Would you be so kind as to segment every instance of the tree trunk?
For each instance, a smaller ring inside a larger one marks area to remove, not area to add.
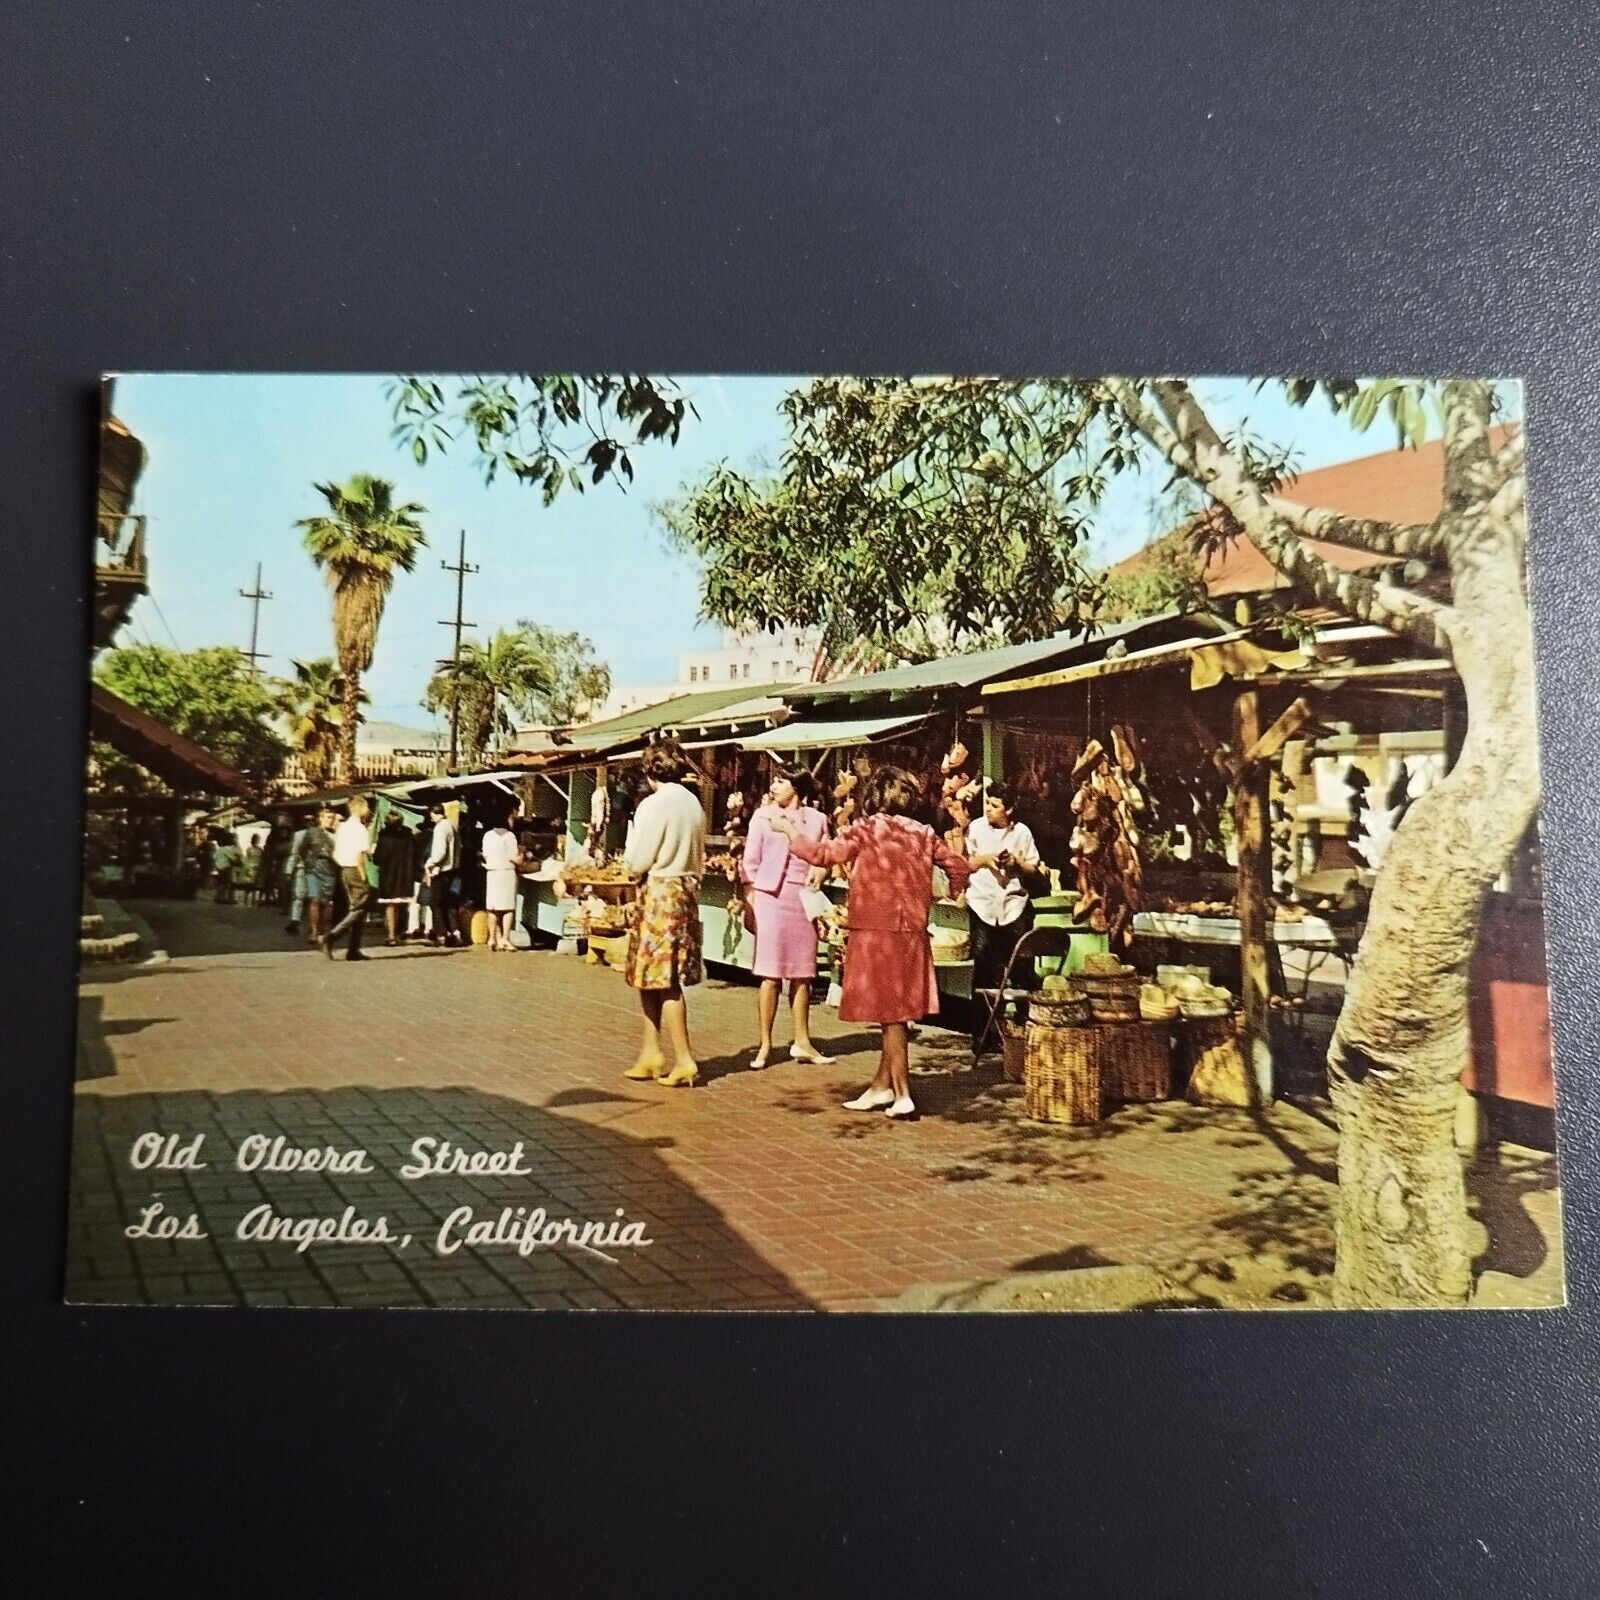
[[[356,783],[356,742],[361,688],[359,670],[352,665],[342,666],[342,680],[341,723],[339,733],[340,782],[351,784]]]
[[[1374,889],[1369,919],[1329,1052],[1330,1089],[1340,1129],[1336,1304],[1355,1307],[1427,1307],[1465,1304],[1471,1287],[1463,1167],[1453,1139],[1459,1079],[1468,1057],[1468,976],[1486,893],[1503,872],[1538,807],[1538,773],[1530,636],[1520,549],[1505,528],[1481,514],[1473,539],[1452,551],[1454,601],[1450,637],[1467,704],[1468,724],[1459,759],[1449,774],[1409,809],[1387,850]]]

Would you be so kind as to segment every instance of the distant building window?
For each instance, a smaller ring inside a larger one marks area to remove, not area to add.
[[[698,681],[698,668],[694,666],[690,666],[688,670],[688,681],[692,683]]]

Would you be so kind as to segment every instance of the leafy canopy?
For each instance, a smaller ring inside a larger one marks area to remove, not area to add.
[[[513,731],[512,712],[528,715],[549,695],[554,681],[551,665],[536,640],[526,630],[501,630],[485,644],[470,640],[463,643],[458,659],[443,666],[430,682],[423,701],[427,710],[455,715],[469,758],[481,759],[498,739],[508,738]]]
[[[526,716],[557,726],[572,723],[598,706],[611,693],[612,679],[609,666],[595,657],[592,641],[575,631],[562,632],[544,624],[524,619],[517,626],[544,660],[550,676],[547,689],[532,694],[522,708]]]
[[[94,676],[108,690],[188,738],[237,771],[260,777],[276,775],[287,750],[276,728],[281,704],[272,684],[257,678],[243,652],[233,647],[210,647],[186,652],[145,643],[109,650],[95,663]],[[118,762],[105,776],[131,780],[130,764]]]
[[[352,677],[370,666],[385,601],[397,571],[412,571],[426,539],[420,519],[426,508],[416,503],[395,504],[393,483],[371,475],[359,474],[344,483],[319,483],[314,486],[327,504],[327,511],[296,521],[314,563],[325,572],[332,592],[335,645],[342,670]]]
[[[658,438],[676,444],[685,418],[695,410],[673,380],[638,374],[543,375],[517,374],[456,378],[449,393],[439,381],[420,375],[400,375],[388,385],[396,440],[420,466],[464,437],[470,439],[489,483],[503,470],[540,490],[547,507],[565,487],[579,491],[608,477],[633,480],[632,449]]]
[[[787,397],[782,408],[789,436],[779,475],[754,479],[722,463],[656,512],[673,540],[703,567],[703,612],[723,625],[820,627],[827,654],[912,659],[1077,630],[1132,611],[1204,604],[1200,555],[1243,531],[1226,503],[1212,503],[1206,516],[1188,488],[1193,552],[1172,551],[1160,571],[1131,589],[1096,572],[1088,551],[1093,519],[1113,475],[1158,465],[1170,473],[1162,496],[1184,489],[1192,475],[1163,453],[1121,404],[1116,380],[850,377],[816,379]],[[1387,415],[1407,444],[1419,442],[1438,413],[1437,389],[1411,380],[1335,380],[1289,380],[1282,387],[1291,403],[1303,405],[1319,392],[1360,431]],[[1221,441],[1246,481],[1269,493],[1295,466],[1290,450],[1241,426]]]

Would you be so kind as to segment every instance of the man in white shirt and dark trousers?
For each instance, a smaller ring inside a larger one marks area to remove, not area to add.
[[[987,787],[983,816],[974,819],[966,831],[967,860],[974,871],[966,890],[972,960],[974,997],[971,1006],[971,1030],[975,1048],[981,1042],[989,1008],[976,991],[999,988],[1012,951],[1033,922],[1031,902],[1022,878],[1041,871],[1039,852],[1030,829],[1014,819],[1014,798],[1010,790],[996,783]],[[1028,987],[1021,974],[1013,974],[1013,987]],[[987,1043],[998,1046],[998,1036],[991,1032]]]
[[[345,917],[317,941],[328,959],[333,959],[333,947],[340,937],[348,931],[346,961],[367,960],[360,948],[366,912],[372,892],[367,873],[369,839],[367,799],[356,795],[347,802],[348,817],[335,831],[333,852],[347,897],[348,907]]]

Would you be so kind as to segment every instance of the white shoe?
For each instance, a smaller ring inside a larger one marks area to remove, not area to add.
[[[796,1061],[814,1065],[828,1065],[833,1064],[834,1058],[822,1054],[814,1049],[808,1052],[795,1045],[791,1045],[788,1053],[791,1059]]]
[[[853,1099],[843,1103],[843,1108],[858,1111],[870,1111],[886,1109],[896,1101],[892,1090],[869,1088]]]
[[[764,1053],[757,1053],[748,1064],[748,1070],[756,1071],[765,1069],[769,1064],[769,1056]]]
[[[886,1115],[892,1119],[907,1119],[916,1116],[917,1109],[912,1099],[908,1096],[895,1099],[886,1107]]]

